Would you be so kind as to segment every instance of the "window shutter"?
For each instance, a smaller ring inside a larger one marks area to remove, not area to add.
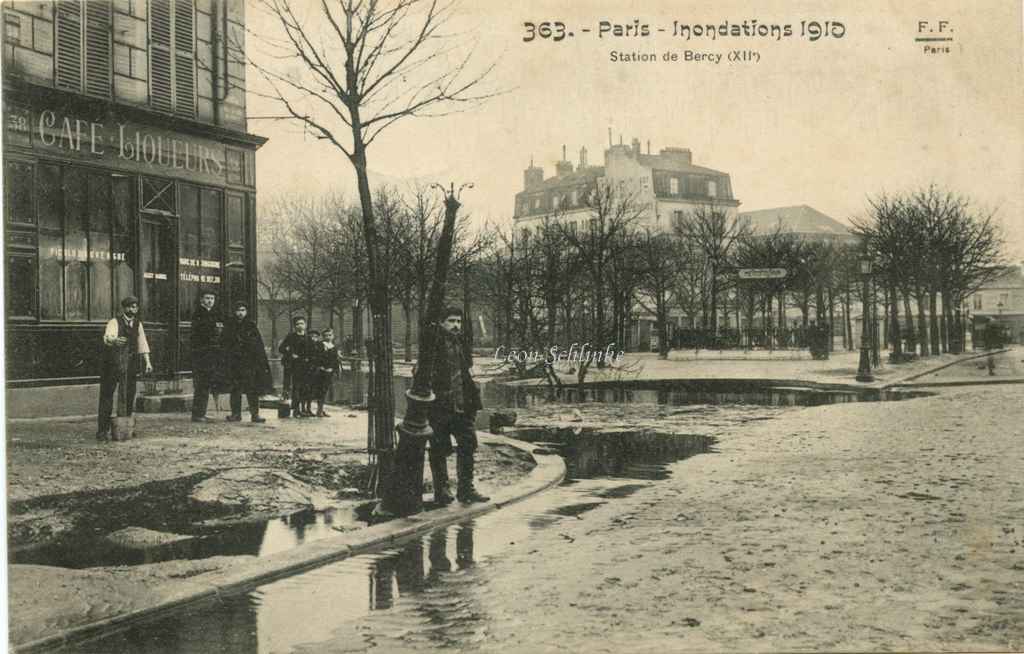
[[[195,76],[195,31],[194,27],[195,13],[193,0],[174,0],[174,44],[175,62],[174,97],[175,113],[191,118],[195,116],[196,105]]]
[[[151,0],[150,5],[150,96],[153,107],[159,110],[169,112],[173,110],[172,78],[173,79],[171,44],[171,0]]]
[[[76,1],[57,2],[57,48],[56,71],[56,87],[77,91],[81,91],[82,75],[82,27],[81,4]]]
[[[86,30],[85,73],[86,93],[103,97],[111,97],[111,8],[108,0],[90,0],[84,3],[86,14]]]

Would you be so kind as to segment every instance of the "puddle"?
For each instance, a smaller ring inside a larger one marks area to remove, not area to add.
[[[649,490],[695,454],[713,451],[714,438],[641,432],[606,434],[564,430],[547,436],[547,446],[560,450],[567,462],[567,478],[562,485],[527,500],[461,524],[440,528],[392,547],[342,560],[185,613],[174,614],[61,651],[155,654],[176,651],[206,651],[233,654],[268,652],[433,650],[442,647],[461,649],[478,645],[500,605],[500,597],[491,597],[486,590],[489,562],[500,560],[507,548],[541,538],[573,540],[557,528],[565,521],[587,520],[592,513],[632,495]]]
[[[589,403],[648,404],[676,406],[699,405],[818,406],[840,403],[903,400],[932,395],[921,391],[894,391],[874,389],[822,389],[782,386],[768,382],[721,380],[705,380],[690,382],[674,381],[606,382],[587,385],[583,390],[567,386],[557,393],[544,386],[509,385],[488,384],[485,388],[487,406],[499,405],[511,408],[528,408],[554,401],[567,404]]]
[[[912,394],[884,397],[880,393],[828,392],[772,387],[730,389],[675,384],[641,388],[588,388],[580,399],[568,388],[561,400],[605,404],[610,410],[619,411],[614,403],[686,406],[670,412],[692,421],[693,433],[666,434],[655,429],[631,428],[552,427],[534,430],[533,440],[564,455],[568,476],[561,486],[466,523],[440,528],[418,537],[264,585],[242,595],[227,597],[187,612],[173,613],[90,642],[73,645],[62,651],[152,653],[178,651],[208,651],[226,654],[264,652],[432,651],[440,647],[460,649],[502,644],[487,640],[490,625],[510,618],[503,612],[499,579],[490,572],[517,545],[527,544],[531,555],[544,556],[544,542],[574,541],[558,525],[598,519],[625,498],[642,493],[656,493],[658,484],[697,462],[685,459],[715,450],[714,429],[729,428],[799,406],[906,398]],[[331,532],[328,516],[316,514],[299,521],[292,518],[264,523],[247,544],[254,554],[265,554],[319,538]],[[525,407],[549,405],[544,390],[518,387],[507,396],[507,406]],[[518,574],[532,574],[528,562]],[[634,512],[624,519],[644,519]],[[516,436],[531,438],[529,429]]]
[[[130,547],[114,543],[101,536],[61,540],[41,547],[10,552],[11,563],[46,565],[73,568],[83,568],[101,566],[128,566],[146,564],[178,559],[200,559],[215,556],[229,556],[238,555],[265,556],[337,534],[334,524],[344,518],[334,509],[320,512],[304,511],[263,521],[240,523],[218,528],[216,532],[194,534],[187,540],[143,547]]]

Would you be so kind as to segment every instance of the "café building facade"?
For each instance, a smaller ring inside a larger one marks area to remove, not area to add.
[[[103,324],[117,313],[122,296],[138,296],[158,378],[177,381],[190,373],[189,323],[201,290],[214,289],[222,309],[237,299],[247,299],[255,308],[256,270],[255,152],[266,140],[247,132],[245,107],[244,8],[243,0],[64,0],[60,2],[5,2],[3,42],[3,149],[6,373],[10,416],[12,391],[42,387],[87,385],[98,382]]]

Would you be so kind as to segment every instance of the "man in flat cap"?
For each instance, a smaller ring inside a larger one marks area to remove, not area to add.
[[[126,415],[133,415],[139,356],[143,358],[145,374],[153,371],[150,356],[150,350],[141,320],[138,318],[139,302],[135,296],[128,296],[121,301],[122,313],[107,323],[103,336],[104,353],[101,365],[97,439],[102,440],[109,438],[114,394],[118,384],[125,380]]]

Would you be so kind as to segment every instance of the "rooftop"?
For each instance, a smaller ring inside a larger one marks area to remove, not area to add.
[[[770,232],[781,222],[784,230],[789,232],[807,235],[830,236],[851,236],[850,229],[829,216],[807,205],[796,205],[739,213],[740,218],[748,221],[753,231],[763,233]]]

